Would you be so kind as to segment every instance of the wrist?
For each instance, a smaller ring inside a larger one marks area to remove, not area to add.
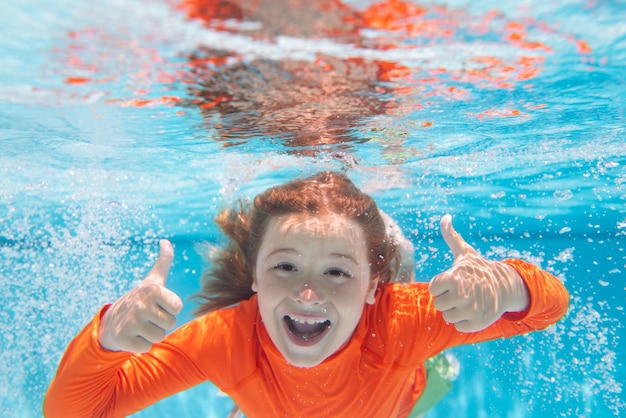
[[[509,297],[508,296],[505,312],[511,313],[524,312],[529,308],[530,302],[530,296],[529,291],[524,281],[516,269],[506,263],[502,263],[506,271],[508,279]]]
[[[110,352],[115,352],[120,351],[111,347],[115,346],[110,340],[107,330],[111,326],[108,326],[108,321],[107,314],[110,314],[110,309],[113,304],[109,304],[102,308],[99,316],[99,320],[97,324],[98,330],[98,344],[100,348]]]

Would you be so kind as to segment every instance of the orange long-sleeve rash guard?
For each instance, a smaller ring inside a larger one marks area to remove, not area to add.
[[[114,417],[128,415],[172,394],[208,380],[230,395],[247,417],[407,416],[425,386],[424,361],[448,347],[515,335],[545,328],[559,319],[567,309],[569,294],[558,279],[536,267],[519,260],[507,260],[521,275],[528,287],[531,298],[529,309],[522,314],[507,314],[487,329],[474,333],[461,333],[445,322],[433,305],[426,283],[383,285],[378,293],[375,304],[366,306],[353,337],[346,346],[316,367],[300,368],[287,363],[270,339],[261,321],[255,296],[235,307],[219,310],[198,318],[182,326],[145,354],[110,352],[101,348],[98,342],[99,314],[69,345],[45,399],[44,412],[47,417]]]

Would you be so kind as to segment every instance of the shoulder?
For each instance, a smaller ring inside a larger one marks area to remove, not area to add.
[[[167,342],[175,346],[187,357],[194,362],[206,377],[219,387],[224,388],[231,387],[255,371],[259,344],[256,329],[258,311],[256,299],[252,298],[235,306],[224,308],[202,315],[183,325],[168,337]]]
[[[429,339],[442,322],[432,302],[432,298],[428,290],[428,283],[415,282],[408,284],[388,284],[381,286],[377,294],[375,303],[366,307],[365,318],[367,330],[364,334],[364,343],[368,348],[386,361],[402,364],[415,364],[424,360],[421,356],[422,350],[415,349]]]
[[[238,304],[230,307],[220,309],[203,315],[182,326],[181,330],[188,333],[193,332],[197,339],[200,335],[205,343],[211,340],[216,340],[216,342],[232,342],[243,339],[250,341],[255,332],[255,325],[257,321],[258,311],[258,307],[255,296]]]
[[[377,295],[376,303],[379,309],[393,313],[408,311],[415,314],[416,309],[427,307],[429,305],[432,298],[428,290],[428,283],[422,282],[414,282],[409,284],[397,283],[391,283],[381,286]]]

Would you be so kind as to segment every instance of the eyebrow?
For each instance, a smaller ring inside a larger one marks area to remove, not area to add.
[[[334,256],[340,258],[345,258],[353,262],[354,264],[359,265],[355,258],[348,254],[338,253],[332,253],[329,255]]]
[[[296,250],[293,248],[278,248],[269,253],[267,257],[270,257],[276,254],[283,253],[290,253],[300,255],[300,252]]]
[[[292,254],[301,255],[300,252],[293,248],[278,248],[269,253],[267,257],[269,257],[282,253],[288,253]],[[357,265],[359,265],[359,264],[355,258],[349,254],[339,253],[333,252],[335,253],[331,253],[328,255],[338,258],[345,258]]]

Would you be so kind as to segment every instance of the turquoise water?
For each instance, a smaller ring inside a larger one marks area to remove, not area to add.
[[[67,343],[104,303],[112,301],[140,280],[154,260],[159,237],[171,238],[177,255],[168,285],[185,299],[197,291],[203,266],[193,247],[198,241],[221,242],[211,217],[238,197],[251,197],[271,185],[322,169],[344,170],[391,214],[416,246],[417,280],[426,280],[452,264],[437,230],[439,217],[452,213],[456,228],[480,251],[491,258],[520,257],[536,263],[563,279],[572,296],[569,314],[549,331],[452,350],[462,367],[453,391],[428,417],[608,417],[626,414],[625,376],[626,234],[626,151],[624,126],[626,103],[626,5],[609,1],[531,1],[505,6],[503,2],[427,1],[398,15],[398,2],[385,3],[353,30],[335,20],[345,12],[310,10],[284,15],[280,0],[266,3],[270,11],[245,19],[189,20],[175,3],[163,0],[79,2],[31,0],[4,5],[0,20],[0,177],[0,281],[4,290],[0,299],[0,416],[39,417],[43,395]],[[157,404],[136,416],[225,416],[232,404],[208,383]],[[366,11],[373,2],[349,1],[346,10]],[[189,320],[193,303],[189,300],[179,321]]]

